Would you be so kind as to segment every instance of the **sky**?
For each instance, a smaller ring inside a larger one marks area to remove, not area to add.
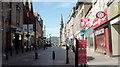
[[[62,14],[64,24],[65,23],[66,23],[68,19],[70,13],[73,7],[74,5],[75,7],[76,2],[33,2],[33,10],[34,12],[38,12],[43,20],[43,25],[47,26],[46,27],[46,37],[53,36],[57,36],[58,38],[60,34],[59,31],[60,33],[60,28],[61,14]]]

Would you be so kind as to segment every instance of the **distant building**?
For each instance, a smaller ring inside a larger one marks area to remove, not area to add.
[[[40,15],[36,12],[34,14],[36,18],[36,22],[35,20],[36,25],[34,23],[34,30],[35,29],[37,29],[35,30],[37,31],[33,30],[35,31],[33,32],[36,32],[36,39],[36,43],[38,46],[42,46],[43,48],[44,44],[43,38],[44,40],[43,35],[43,21]],[[35,28],[35,26],[37,27]]]
[[[49,43],[51,40],[51,46],[59,46],[59,37],[55,37],[53,36],[47,39]]]

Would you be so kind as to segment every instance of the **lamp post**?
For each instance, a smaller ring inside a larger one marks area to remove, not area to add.
[[[35,60],[38,59],[37,47],[36,42],[36,26],[37,18],[37,14],[34,18],[35,22]]]
[[[51,44],[51,34],[49,34],[50,38],[50,46]]]
[[[27,41],[27,46],[26,44],[27,48],[26,46],[26,52],[28,52],[28,39],[30,35],[29,34],[29,25],[28,20],[29,16],[29,12],[27,12],[27,35],[26,33]]]
[[[78,67],[78,41],[76,37],[75,39],[76,43],[76,47],[75,56],[75,67]]]
[[[65,31],[65,35],[66,41],[65,39],[66,47],[66,64],[70,63],[69,62],[68,51],[69,48],[67,44],[68,44],[68,35],[69,31],[67,34],[66,27],[67,24],[65,24],[65,28],[64,33]]]
[[[69,48],[68,42],[68,38],[66,38],[66,64],[70,63],[69,62],[68,52]]]

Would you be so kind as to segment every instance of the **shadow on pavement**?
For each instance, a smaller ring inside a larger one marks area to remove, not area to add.
[[[90,61],[95,59],[95,58],[91,56],[87,56],[87,61]]]

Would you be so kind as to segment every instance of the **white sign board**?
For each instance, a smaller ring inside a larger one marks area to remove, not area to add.
[[[28,24],[28,27],[27,24],[24,24],[23,27],[23,32],[27,32],[28,31],[30,33],[34,32],[33,29],[33,24]]]

